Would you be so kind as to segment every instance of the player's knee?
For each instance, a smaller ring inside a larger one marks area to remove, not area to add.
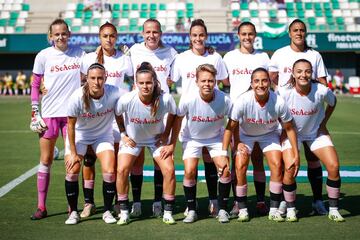
[[[95,164],[96,160],[96,156],[95,156],[92,154],[85,154],[84,159],[84,166],[89,167],[93,167]]]
[[[185,169],[184,177],[187,179],[195,179],[196,177],[196,170],[194,169]]]

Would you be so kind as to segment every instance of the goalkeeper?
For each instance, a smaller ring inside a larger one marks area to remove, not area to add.
[[[54,149],[55,144],[60,131],[64,137],[66,133],[67,121],[67,110],[68,100],[73,92],[80,87],[80,66],[84,51],[79,48],[68,47],[68,42],[70,35],[68,26],[64,20],[57,19],[51,23],[49,30],[49,40],[53,45],[39,52],[35,59],[33,70],[33,77],[31,98],[32,104],[32,116],[30,125],[30,129],[39,134],[40,156],[40,162],[37,177],[38,201],[37,209],[31,217],[32,220],[38,220],[47,217],[46,200],[50,178],[50,169],[53,161]],[[39,90],[42,82],[42,78],[46,93],[41,100],[41,112],[39,108]]]

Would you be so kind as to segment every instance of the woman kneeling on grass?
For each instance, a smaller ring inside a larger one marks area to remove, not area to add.
[[[163,175],[163,189],[164,209],[163,222],[167,224],[174,224],[175,222],[172,216],[172,212],[175,201],[175,184],[176,184],[173,154],[179,129],[173,129],[170,143],[168,144],[169,137],[176,112],[176,105],[173,97],[169,94],[162,92],[153,67],[147,62],[143,62],[136,72],[136,89],[119,99],[116,109],[116,115],[124,114],[124,120],[126,133],[122,133],[122,138],[119,151],[116,183],[117,187],[118,201],[120,205],[120,210],[118,225],[126,225],[130,222],[128,192],[129,183],[128,178],[135,161],[145,146],[149,149],[154,159],[159,166]],[[164,126],[163,119],[166,114],[168,114],[166,126]]]
[[[80,220],[77,209],[79,189],[78,178],[81,167],[81,163],[89,145],[92,147],[101,164],[103,179],[103,189],[104,207],[103,220],[107,223],[115,223],[116,219],[112,215],[110,211],[111,209],[116,187],[115,182],[115,166],[114,141],[112,130],[112,124],[114,117],[114,110],[121,93],[117,87],[105,85],[106,78],[105,73],[105,69],[102,64],[94,63],[88,68],[86,82],[83,87],[76,90],[71,97],[68,109],[68,131],[65,155],[65,161],[66,173],[65,186],[67,198],[69,206],[69,216],[64,224],[77,224]]]
[[[301,59],[295,62],[292,69],[292,75],[287,85],[279,91],[280,95],[286,102],[294,119],[298,134],[298,141],[306,144],[315,155],[322,161],[326,168],[328,173],[328,177],[326,183],[329,201],[329,211],[328,218],[336,222],[343,222],[345,220],[338,211],[338,203],[340,195],[341,178],[339,172],[339,160],[335,149],[326,126],[327,122],[335,108],[336,102],[336,97],[330,89],[316,81],[312,80],[312,66],[309,60]],[[290,145],[287,139],[283,143],[283,154],[288,154]],[[328,107],[323,107],[326,102]],[[284,195],[286,200],[286,193]]]
[[[223,143],[223,150],[227,150],[229,145],[232,134],[234,134],[234,144],[237,150],[235,165],[237,179],[236,194],[236,199],[239,208],[238,221],[249,221],[249,215],[247,209],[247,186],[246,173],[254,143],[258,142],[260,147],[266,158],[271,172],[269,188],[270,188],[270,205],[269,220],[280,222],[285,220],[278,211],[279,206],[282,194],[282,172],[281,149],[280,140],[278,130],[279,118],[282,122],[283,128],[286,132],[294,151],[289,168],[294,168],[297,173],[300,163],[297,149],[296,132],[292,123],[292,117],[289,110],[282,99],[270,90],[270,82],[269,75],[266,69],[262,68],[256,68],[251,75],[251,84],[252,90],[247,91],[238,98],[234,104],[229,121],[224,134]],[[240,124],[240,134],[233,131]]]

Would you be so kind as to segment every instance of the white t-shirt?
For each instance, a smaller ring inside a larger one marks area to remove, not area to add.
[[[49,47],[39,52],[36,56],[33,69],[33,73],[41,75],[44,75],[44,86],[47,90],[47,94],[42,97],[41,104],[41,111],[42,117],[48,118],[51,117],[66,117],[67,115],[66,106],[68,105],[68,101],[71,95],[76,89],[80,87],[81,78],[80,75],[80,64],[85,53],[82,49],[70,47],[64,52],[58,50],[53,47]]]
[[[250,136],[262,136],[277,130],[279,122],[278,121],[279,117],[283,122],[288,122],[292,120],[290,112],[283,99],[270,90],[269,100],[262,108],[256,100],[254,91],[251,90],[241,95],[234,103],[230,118],[235,121],[239,121],[241,133]]]
[[[68,111],[67,116],[73,117],[77,117],[77,120],[75,128],[76,132],[75,137],[75,141],[83,141],[91,143],[95,140],[99,138],[113,138],[112,125],[114,117],[114,112],[116,104],[120,96],[124,94],[124,90],[117,88],[117,87],[105,84],[104,89],[104,95],[99,99],[94,99],[90,98],[90,109],[87,113],[85,110],[82,98],[83,94],[83,87],[76,90],[71,96],[67,110]]]
[[[115,112],[117,116],[123,114],[124,118],[124,122],[126,130],[127,135],[132,139],[139,145],[145,144],[151,144],[155,143],[155,137],[159,134],[163,133],[165,129],[164,121],[163,121],[165,114],[169,113],[175,115],[176,113],[176,106],[174,98],[170,94],[166,93],[160,95],[160,101],[158,109],[156,115],[154,116],[151,115],[151,105],[146,105],[140,100],[137,89],[131,92],[127,93],[118,100]]]
[[[186,116],[186,123],[185,127],[182,132],[182,137],[183,141],[196,140],[208,140],[221,137],[223,132],[223,128],[225,123],[225,116],[229,116],[231,111],[232,104],[230,98],[225,94],[219,90],[215,89],[214,94],[214,98],[210,103],[206,102],[201,98],[199,94],[197,96],[190,98],[182,98],[179,104],[177,115],[180,116]]]
[[[176,57],[172,71],[171,78],[176,83],[181,77],[182,83],[182,96],[193,96],[197,95],[199,90],[196,84],[196,69],[199,65],[204,64],[211,64],[215,67],[217,71],[216,80],[221,80],[226,79],[228,75],[226,69],[225,65],[220,55],[216,52],[210,54],[207,52],[201,56],[194,54],[191,49],[180,54]]]
[[[322,58],[319,52],[312,49],[306,50],[303,52],[294,52],[289,45],[275,51],[271,59],[269,67],[269,72],[278,72],[279,77],[278,84],[279,87],[283,87],[287,83],[290,78],[292,71],[292,69],[294,62],[300,59],[305,59],[311,62],[313,71],[312,79],[317,79],[321,77],[326,77],[328,74]]]
[[[142,62],[149,62],[155,70],[158,79],[161,85],[161,88],[164,92],[169,93],[169,88],[167,84],[167,80],[170,74],[172,65],[177,54],[176,50],[174,48],[167,46],[155,50],[151,50],[146,47],[144,42],[140,43],[136,43],[130,48],[131,60],[132,61],[134,76],[136,73],[136,69],[140,66]]]
[[[122,54],[121,51],[116,51],[115,55],[111,57],[104,55],[104,66],[106,70],[106,75],[107,77],[106,84],[116,86],[121,88],[129,92],[129,86],[124,83],[124,77],[125,75],[129,76],[133,76],[133,70],[131,62],[130,57]],[[86,55],[83,59],[81,66],[81,72],[86,75],[88,69],[90,65],[97,62],[97,53],[93,52]]]
[[[325,116],[325,103],[329,104],[330,106],[334,106],[336,98],[332,91],[328,88],[318,83],[311,83],[311,89],[310,93],[306,96],[302,96],[296,91],[295,87],[291,88],[285,87],[279,89],[279,93],[286,103],[293,117],[296,128],[300,138],[304,140],[313,139],[317,136],[317,132],[320,125]]]
[[[223,58],[228,71],[230,84],[231,85],[230,92],[230,97],[233,102],[243,93],[247,91],[250,87],[251,79],[251,75],[254,69],[262,67],[267,70],[270,60],[267,53],[255,50],[253,53],[249,54],[242,53],[239,49],[235,49],[225,54],[224,58]]]

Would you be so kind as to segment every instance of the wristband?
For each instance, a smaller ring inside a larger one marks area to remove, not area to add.
[[[220,153],[221,156],[227,156],[228,153],[227,150],[221,150]]]
[[[120,135],[121,139],[126,136],[127,136],[126,132],[121,132]]]

